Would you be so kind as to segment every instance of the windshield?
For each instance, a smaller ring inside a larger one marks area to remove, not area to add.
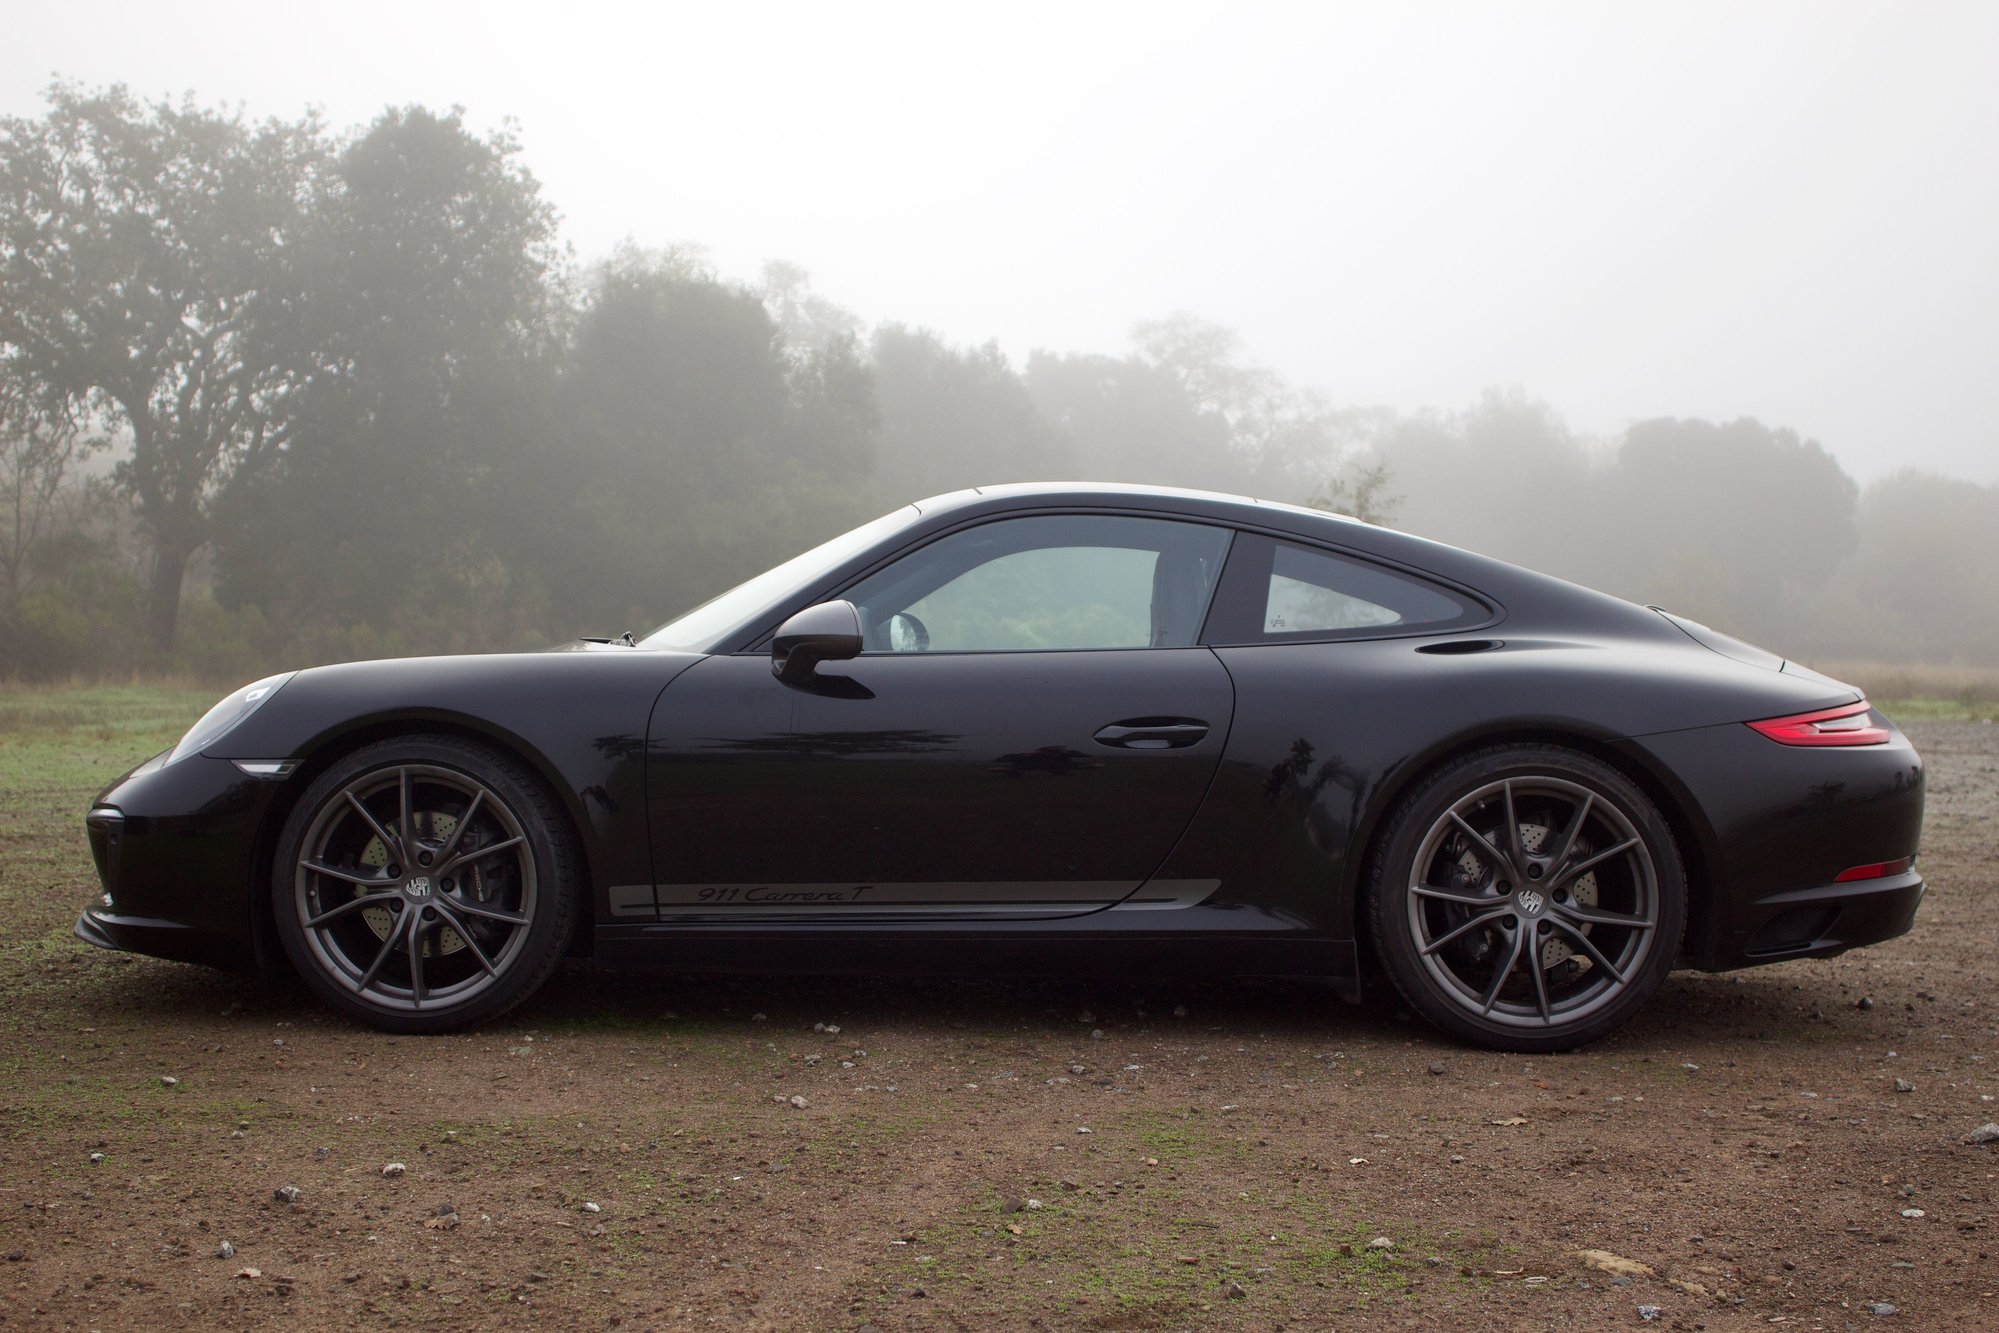
[[[912,504],[834,538],[760,574],[685,613],[652,632],[637,644],[640,648],[704,651],[723,633],[783,599],[915,519],[921,512]]]

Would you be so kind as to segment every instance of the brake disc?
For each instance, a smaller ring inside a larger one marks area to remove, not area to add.
[[[1544,971],[1553,969],[1574,957],[1579,967],[1588,967],[1589,959],[1578,956],[1559,934],[1551,933],[1543,941],[1540,953],[1541,965]],[[1457,862],[1457,867],[1469,884],[1484,886],[1492,879],[1490,865],[1470,848],[1465,848]],[[1579,877],[1567,886],[1570,897],[1577,903],[1592,908],[1598,903],[1599,887],[1593,870]],[[1522,845],[1529,854],[1537,854],[1555,832],[1547,826],[1524,821],[1520,826]],[[1574,859],[1586,859],[1592,850],[1586,839],[1579,836],[1571,854]],[[1585,936],[1591,932],[1592,926],[1584,924],[1576,928]]]
[[[418,839],[426,845],[440,846],[451,837],[458,824],[457,816],[439,811],[421,811],[416,820],[420,829],[427,829],[429,837]],[[451,926],[442,926],[425,938],[425,958],[451,954],[466,948],[466,941]],[[360,913],[366,925],[379,940],[387,940],[398,919],[386,905],[363,908]],[[380,870],[389,864],[389,851],[380,838],[372,836],[359,857],[359,864]],[[480,872],[473,865],[459,871],[467,880],[467,888],[473,890],[473,896],[484,898],[476,891]],[[371,890],[357,885],[354,892],[357,897]]]

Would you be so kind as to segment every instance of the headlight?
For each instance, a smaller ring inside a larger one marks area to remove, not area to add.
[[[196,753],[217,742],[266,702],[296,672],[284,672],[249,684],[229,695],[213,707],[182,737],[169,754],[166,762],[170,764],[189,754]]]

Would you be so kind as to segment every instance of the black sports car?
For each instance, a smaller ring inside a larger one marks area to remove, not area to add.
[[[340,1011],[385,1028],[428,1033],[494,1017],[529,997],[568,952],[627,963],[763,970],[1165,971],[1324,977],[1352,999],[1376,965],[1412,1007],[1455,1036],[1517,1051],[1572,1047],[1613,1030],[1679,965],[1715,970],[1835,953],[1906,932],[1925,886],[1914,868],[1923,806],[1923,768],[1911,745],[1852,688],[1676,617],[1453,548],[1314,511],[1211,494],[1111,486],[1008,486],[956,493],[903,508],[768,571],[651,633],[557,652],[367,662],[289,672],[245,687],[99,796],[86,821],[105,894],[75,928],[92,944],[229,967],[291,967]]]

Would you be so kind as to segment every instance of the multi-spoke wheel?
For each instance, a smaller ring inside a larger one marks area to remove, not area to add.
[[[1526,1052],[1563,1049],[1591,1041],[1620,1025],[1660,987],[1678,951],[1685,915],[1685,877],[1672,835],[1651,801],[1622,774],[1588,755],[1550,745],[1521,745],[1482,750],[1446,766],[1419,783],[1390,820],[1371,870],[1368,909],[1381,960],[1404,999],[1442,1028],[1481,1044]]]
[[[524,999],[548,977],[567,945],[575,914],[574,855],[565,822],[533,774],[505,756],[451,737],[420,737],[368,745],[336,763],[312,784],[286,824],[273,876],[273,912],[287,952],[308,985],[335,1006],[364,1021],[402,1031],[439,1031],[496,1016]]]

